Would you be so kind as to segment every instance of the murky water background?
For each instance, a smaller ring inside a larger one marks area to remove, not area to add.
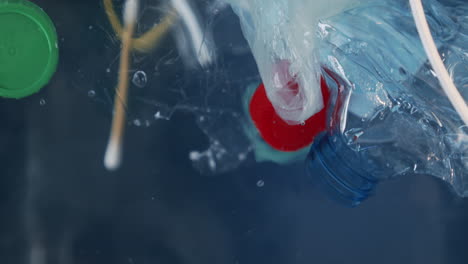
[[[116,79],[119,47],[105,18],[102,4],[96,1],[63,1],[43,0],[34,2],[43,7],[56,24],[60,41],[60,61],[58,70],[50,84],[39,93],[22,100],[0,99],[0,255],[0,263],[65,264],[138,263],[239,263],[465,263],[468,259],[468,201],[456,198],[443,183],[432,178],[420,176],[399,178],[381,185],[376,196],[354,209],[346,208],[325,199],[305,175],[302,164],[281,167],[270,163],[233,165],[225,173],[209,174],[209,168],[194,167],[189,154],[207,149],[217,140],[227,142],[224,133],[203,129],[213,127],[200,125],[202,120],[226,120],[226,114],[240,113],[241,88],[258,80],[253,63],[243,41],[235,38],[239,27],[233,14],[226,10],[206,9],[209,3],[199,0],[195,5],[199,11],[213,14],[210,26],[214,41],[219,48],[215,64],[206,70],[192,66],[178,55],[175,37],[169,35],[149,57],[135,57],[123,165],[117,172],[106,172],[102,162],[111,120],[112,92]],[[158,7],[158,2],[147,0],[144,5]],[[219,114],[213,116],[207,111],[210,107]],[[222,91],[225,87],[226,99],[220,100]],[[235,164],[233,159],[224,164]],[[230,138],[236,142],[243,138]]]

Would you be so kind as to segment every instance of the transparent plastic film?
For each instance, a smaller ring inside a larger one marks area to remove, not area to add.
[[[154,129],[188,116],[193,118],[195,125],[192,130],[187,130],[188,134],[203,133],[207,139],[190,148],[187,152],[187,157],[202,174],[222,173],[236,168],[251,157],[252,144],[244,133],[244,126],[248,119],[244,116],[243,101],[244,93],[249,85],[259,86],[260,78],[248,45],[242,37],[242,33],[236,16],[227,5],[217,1],[194,2],[190,1],[140,1],[140,5],[130,55],[131,62],[128,69],[128,98],[124,105],[126,118],[123,129]],[[124,1],[102,0],[98,8],[86,10],[89,16],[89,23],[76,26],[76,31],[62,31],[58,38],[63,51],[64,61],[74,61],[59,67],[70,77],[63,81],[70,89],[71,93],[89,98],[99,110],[112,118],[115,92],[119,79],[119,60],[121,56]],[[129,154],[123,148],[122,163],[126,163]],[[130,144],[134,139],[127,135],[124,141]],[[50,103],[54,100],[45,96],[44,101]],[[75,54],[86,54],[79,57]]]
[[[320,64],[316,55],[316,32],[319,19],[337,14],[366,1],[352,0],[312,1],[305,0],[295,1],[279,0],[275,1],[259,0],[227,0],[239,17],[244,35],[250,46],[266,89],[267,95],[279,116],[289,123],[297,125],[322,109],[323,105],[319,82],[320,78]],[[298,82],[298,89],[291,88],[291,82]]]
[[[339,91],[337,105],[340,112],[330,116],[332,125],[329,129],[334,139],[343,143],[338,155],[345,155],[350,167],[363,169],[375,179],[380,180],[402,175],[420,174],[436,176],[449,184],[458,196],[468,197],[468,147],[467,128],[464,121],[447,96],[435,71],[430,63],[420,40],[408,1],[397,1],[373,2],[320,21],[321,62],[339,77],[345,90]],[[425,1],[426,16],[438,51],[453,82],[466,102],[468,80],[467,76],[468,62],[467,14],[468,8],[465,1]]]

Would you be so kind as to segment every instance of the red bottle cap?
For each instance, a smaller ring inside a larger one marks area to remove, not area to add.
[[[309,118],[303,124],[291,125],[285,122],[282,118],[278,116],[273,106],[267,97],[265,88],[263,83],[259,85],[252,97],[249,106],[250,116],[264,141],[275,149],[280,151],[291,152],[299,150],[310,145],[318,134],[326,129],[326,115],[330,93],[325,81],[322,77],[320,81],[323,100],[324,108]],[[298,91],[299,87],[296,81],[292,81],[287,84],[287,88],[293,91]]]

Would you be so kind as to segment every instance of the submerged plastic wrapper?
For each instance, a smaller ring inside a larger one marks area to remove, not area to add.
[[[458,195],[464,197],[468,197],[468,146],[467,127],[445,94],[421,44],[410,8],[407,0],[383,0],[370,3],[320,21],[320,58],[325,67],[339,74],[343,81],[353,87],[346,108],[348,112],[340,120],[341,129],[348,147],[363,157],[357,167],[369,169],[369,162],[373,163],[372,176],[381,179],[408,174],[431,175],[442,179],[450,184]],[[468,98],[468,7],[465,0],[424,0],[425,14],[435,43],[453,82],[460,92],[465,102]],[[349,165],[351,159],[347,154]]]
[[[320,78],[320,66],[316,54],[316,29],[319,19],[329,17],[368,0],[322,0],[318,1],[302,0],[289,1],[285,0],[226,0],[239,17],[244,35],[248,42],[254,56],[261,76],[266,88],[267,95],[279,116],[289,123],[296,124],[302,122],[322,109],[323,105],[319,82]],[[292,81],[289,76],[293,76],[300,87],[298,91],[289,88],[287,84]],[[285,60],[289,66],[284,68]]]

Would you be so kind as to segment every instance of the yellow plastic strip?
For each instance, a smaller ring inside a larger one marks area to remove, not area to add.
[[[132,49],[143,53],[147,53],[153,50],[154,48],[175,22],[177,18],[177,14],[172,10],[167,13],[162,22],[155,26],[150,30],[146,32],[138,38],[132,38]],[[122,40],[122,35],[123,29],[122,25],[115,11],[114,5],[112,0],[103,0],[104,8],[109,21],[116,35]]]

